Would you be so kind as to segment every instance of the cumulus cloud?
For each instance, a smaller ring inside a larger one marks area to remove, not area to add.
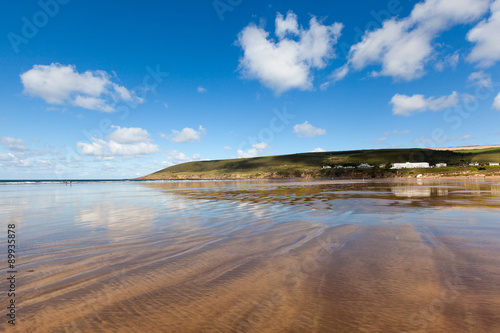
[[[200,141],[202,136],[206,133],[206,129],[204,128],[200,125],[198,129],[199,130],[196,130],[192,128],[185,128],[180,131],[176,130],[172,130],[172,134],[168,135],[161,133],[160,136],[165,139],[180,143],[185,142],[189,142]]]
[[[310,152],[325,152],[325,150],[321,148],[315,148],[315,149]]]
[[[493,107],[494,108],[499,111],[500,111],[500,92],[495,98],[494,100]]]
[[[271,148],[267,143],[263,142],[255,144],[254,143],[251,148],[246,151],[241,150],[237,150],[237,154],[239,158],[250,158],[259,156],[264,150],[268,150]]]
[[[325,129],[317,128],[312,125],[307,121],[306,121],[302,124],[298,124],[294,126],[293,130],[293,134],[294,134],[299,137],[304,137],[311,138],[327,134]]]
[[[490,10],[491,13],[489,18],[481,21],[472,29],[471,29],[467,35],[467,40],[476,44],[468,57],[468,61],[477,63],[482,67],[490,67],[496,62],[500,60],[500,40],[499,36],[500,26],[500,0],[497,0],[491,3]]]
[[[172,165],[190,162],[193,161],[197,161],[201,160],[201,156],[199,154],[195,154],[190,157],[183,153],[176,150],[172,150],[167,154],[167,159],[170,163],[168,164]]]
[[[469,83],[472,85],[483,87],[490,87],[492,86],[492,82],[491,75],[488,74],[483,71],[478,71],[470,74],[468,78]]]
[[[254,24],[250,24],[241,31],[238,36],[238,41],[245,54],[240,59],[239,69],[246,79],[257,79],[265,86],[271,89],[278,95],[288,90],[293,89],[307,90],[312,88],[313,77],[311,73],[311,69],[321,69],[325,67],[328,60],[335,57],[334,47],[341,33],[343,25],[338,22],[328,26],[321,23],[313,16],[309,23],[309,29],[299,28],[297,15],[290,11],[285,18],[278,12],[275,22],[275,33],[277,41],[269,38],[270,33]]]
[[[77,146],[82,155],[93,156],[97,159],[104,160],[109,160],[118,157],[125,157],[129,158],[144,155],[153,154],[159,151],[159,147],[151,142],[150,135],[146,130],[139,128],[124,128],[117,126],[112,127],[116,129],[104,139],[93,137],[91,143],[77,142]]]
[[[0,140],[0,145],[3,145],[5,149],[13,151],[26,151],[30,149],[24,140],[10,137],[1,137]]]
[[[224,150],[228,150],[229,151],[233,149],[229,146],[224,146]]]
[[[207,89],[201,86],[197,86],[199,87],[197,89],[198,93],[203,93],[207,92]]]
[[[427,110],[438,111],[453,107],[459,103],[459,97],[457,92],[454,92],[450,95],[437,98],[433,97],[425,98],[425,95],[418,94],[411,96],[397,94],[393,96],[390,102],[393,106],[393,114],[396,115],[409,116],[415,113],[427,111]]]
[[[131,144],[145,142],[150,142],[150,135],[145,129],[133,127],[129,128],[117,126],[110,126],[116,129],[108,135],[108,140],[123,144]]]
[[[346,76],[349,69],[361,70],[370,65],[381,65],[381,70],[371,73],[375,76],[387,76],[408,81],[422,76],[425,71],[425,66],[435,53],[431,42],[444,31],[456,25],[474,22],[488,11],[489,0],[426,0],[415,5],[410,15],[404,19],[392,18],[384,21],[381,28],[366,32],[361,41],[351,47],[348,57],[347,68],[343,68],[333,73],[334,79],[341,79]],[[451,62],[458,61],[458,58],[449,58]]]
[[[50,65],[36,65],[31,69],[20,75],[25,94],[41,98],[50,104],[61,105],[71,105],[88,109],[106,112],[110,112],[114,111],[114,103],[121,101],[132,103],[142,103],[143,99],[136,97],[128,89],[113,82],[110,75],[103,71],[87,71],[79,74],[74,65],[62,65],[55,62]]]

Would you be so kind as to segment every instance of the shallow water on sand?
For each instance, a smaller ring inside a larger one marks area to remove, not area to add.
[[[9,325],[4,314],[0,331],[39,332],[500,332],[500,182],[484,180],[379,180],[375,181],[213,181],[77,183],[71,186],[60,183],[0,185],[0,217],[6,240],[8,224],[16,224],[16,326]],[[6,310],[9,300],[4,293],[0,305]],[[1,290],[8,290],[7,280],[2,277]],[[3,274],[7,277],[7,266],[3,264]]]

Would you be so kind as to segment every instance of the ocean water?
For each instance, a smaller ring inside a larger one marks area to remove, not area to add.
[[[7,225],[16,224],[16,266],[19,278],[19,331],[125,331],[124,324],[135,332],[147,327],[153,331],[165,326],[171,331],[211,331],[267,331],[293,329],[303,332],[316,325],[314,331],[381,329],[439,331],[448,327],[461,327],[463,319],[487,331],[499,317],[500,310],[485,310],[500,305],[500,283],[492,279],[498,272],[500,252],[500,182],[496,180],[411,180],[342,181],[158,181],[74,180],[69,183],[62,181],[0,181],[0,219],[7,240]],[[296,269],[293,262],[314,256],[311,251],[327,234],[335,238],[336,254],[325,261],[317,261],[314,273],[301,274],[297,287],[291,288],[282,277]],[[427,306],[442,293],[446,281],[460,276],[463,299],[445,304],[445,309],[424,316],[418,309]],[[263,315],[261,306],[265,296],[244,289],[258,286],[263,290],[282,290],[282,297],[270,314]],[[406,288],[414,288],[420,282],[421,298],[407,299],[400,314],[388,303],[383,303]],[[379,286],[389,282],[396,290],[368,288],[365,279],[368,272]],[[150,324],[144,326],[135,307],[142,302],[150,315]],[[316,304],[318,313],[304,312],[298,308],[301,303]],[[352,285],[341,287],[349,296],[338,293],[344,270]],[[233,317],[216,316],[214,311],[230,311]],[[375,304],[385,314],[379,318],[373,314]],[[411,274],[410,261],[423,268]],[[336,306],[325,303],[323,295],[330,295]],[[290,319],[289,324],[276,321],[281,315]],[[256,312],[261,318],[257,323],[252,318]],[[362,298],[355,291],[366,288]],[[365,317],[356,318],[356,311],[364,313]]]

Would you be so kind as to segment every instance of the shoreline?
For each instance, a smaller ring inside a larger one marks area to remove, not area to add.
[[[180,180],[205,181],[232,180],[236,181],[241,180],[282,180],[305,181],[315,181],[338,180],[388,180],[411,179],[415,179],[419,180],[430,179],[435,180],[439,179],[454,180],[482,180],[486,179],[493,180],[500,180],[500,175],[483,175],[454,175],[450,176],[434,175],[425,175],[421,177],[411,176],[402,176],[373,178],[353,177],[309,177],[305,178],[301,177],[271,177],[267,178],[247,177],[246,178],[242,177],[232,178],[228,177],[206,178],[194,178],[189,177],[183,178],[147,178],[143,177],[132,179],[130,180],[147,181],[156,181],[167,180],[171,181]]]

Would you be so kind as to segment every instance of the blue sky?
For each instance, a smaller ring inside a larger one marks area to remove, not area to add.
[[[2,2],[0,26],[0,179],[130,178],[143,175],[171,165],[194,160],[234,158],[317,151],[496,144],[500,141],[500,88],[498,84],[500,52],[500,0],[435,0],[417,1],[401,0],[332,2],[217,0],[192,2],[122,1],[119,6],[95,1],[61,0]]]

